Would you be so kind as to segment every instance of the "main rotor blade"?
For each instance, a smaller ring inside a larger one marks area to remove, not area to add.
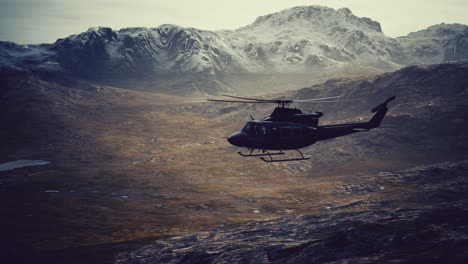
[[[342,97],[343,96],[334,96],[330,97],[316,98],[307,99],[299,100],[294,100],[294,102],[300,102],[315,101],[327,100],[330,99]]]
[[[322,103],[339,102],[348,102],[361,101],[359,100],[329,100],[325,101],[292,101],[295,103]]]
[[[206,103],[207,101],[207,99],[205,98],[188,98],[183,101],[185,103]]]
[[[241,97],[228,95],[224,95],[222,96],[234,98],[247,100],[262,101],[266,101],[270,102],[274,100],[259,99],[251,98]]]
[[[207,101],[217,102],[221,102],[238,103],[251,103],[249,104],[254,103],[277,103],[274,101],[243,101],[227,100],[223,100],[211,99],[207,99]]]

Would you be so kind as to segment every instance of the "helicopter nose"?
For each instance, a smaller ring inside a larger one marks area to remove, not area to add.
[[[245,143],[247,135],[243,132],[236,132],[227,138],[227,141],[231,144],[235,146],[237,146],[241,147],[246,144]]]

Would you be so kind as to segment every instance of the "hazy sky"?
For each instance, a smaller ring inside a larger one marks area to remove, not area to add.
[[[219,0],[103,0],[0,0],[0,40],[8,40],[20,43],[35,43],[52,42],[59,38],[84,31],[91,27],[100,26],[108,26],[116,29],[135,26],[154,27],[167,23],[204,29],[235,29],[253,22],[256,17],[285,9],[290,7],[304,5],[322,5],[334,8],[349,7],[355,15],[369,17],[381,23],[384,33],[393,37],[402,35],[444,22],[468,24],[468,0],[233,0],[229,1]]]

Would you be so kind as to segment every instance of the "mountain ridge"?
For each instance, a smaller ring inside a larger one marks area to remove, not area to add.
[[[68,76],[99,80],[106,80],[135,78],[145,80],[156,80],[161,76],[175,77],[190,74],[212,78],[211,83],[219,81],[219,75],[279,73],[314,73],[327,75],[331,73],[342,72],[349,68],[364,72],[369,69],[381,72],[393,71],[408,65],[419,64],[430,64],[468,59],[468,48],[466,44],[468,37],[467,25],[455,24],[439,24],[417,32],[413,32],[404,37],[392,38],[384,34],[379,23],[369,18],[355,16],[348,8],[334,9],[321,6],[301,6],[258,17],[252,24],[233,30],[210,31],[167,24],[154,28],[137,27],[114,30],[108,27],[93,27],[84,32],[59,39],[52,44],[21,45],[10,42],[0,42],[0,72],[23,71],[52,76]],[[222,84],[218,91],[227,91],[226,84]]]

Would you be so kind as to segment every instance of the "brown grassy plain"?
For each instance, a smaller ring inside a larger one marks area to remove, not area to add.
[[[224,138],[242,127],[248,116],[240,118],[237,113],[218,115],[221,106],[187,103],[186,98],[110,87],[84,85],[75,89],[34,80],[11,83],[25,96],[16,96],[15,90],[3,98],[6,111],[3,122],[10,122],[2,134],[1,162],[19,159],[40,159],[52,161],[51,165],[23,168],[1,173],[0,198],[3,204],[2,231],[2,243],[10,256],[29,254],[27,258],[43,258],[49,261],[109,261],[116,252],[138,246],[156,237],[239,225],[252,220],[276,217],[283,215],[326,212],[330,205],[348,204],[357,201],[377,199],[368,195],[335,196],[337,188],[347,183],[371,182],[373,176],[365,176],[361,171],[349,168],[331,173],[314,166],[314,158],[304,163],[268,164],[254,158],[242,158],[236,154],[237,148],[230,146]],[[402,190],[397,193],[384,191],[372,195],[400,195],[408,190]]]

